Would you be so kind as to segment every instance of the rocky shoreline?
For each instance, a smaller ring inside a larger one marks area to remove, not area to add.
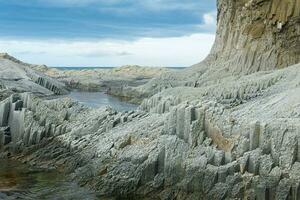
[[[105,92],[109,94],[134,103],[141,103],[142,99],[137,100],[128,95],[128,91],[134,88],[145,84],[150,81],[150,80],[163,74],[173,72],[178,70],[173,69],[158,67],[152,67],[130,66],[122,66],[117,68],[109,69],[95,69],[73,70],[61,70],[57,68],[48,68],[44,66],[41,68],[36,68],[41,72],[64,83],[68,87],[74,90],[94,92]]]
[[[90,187],[101,196],[111,199],[271,199],[299,199],[300,185],[300,80],[300,61],[298,45],[300,41],[300,5],[297,0],[293,0],[289,3],[282,1],[239,0],[235,1],[218,0],[218,27],[216,43],[211,53],[205,61],[179,72],[166,72],[137,87],[128,87],[118,94],[142,102],[138,110],[130,112],[117,112],[110,108],[90,109],[67,98],[63,99],[45,100],[38,98],[31,90],[24,92],[24,87],[16,87],[12,90],[11,84],[21,80],[14,77],[8,82],[2,80],[6,95],[13,95],[5,100],[4,95],[0,107],[1,130],[0,137],[2,153],[0,157],[13,157],[28,163],[46,168],[55,168],[63,170],[82,185]],[[53,78],[51,84],[56,86],[54,90],[43,80],[49,80],[45,74],[42,79],[35,79],[28,75],[28,70],[22,78],[34,85],[35,91],[45,95],[59,91],[66,91],[64,86],[59,87]],[[287,47],[283,43],[292,44]]]

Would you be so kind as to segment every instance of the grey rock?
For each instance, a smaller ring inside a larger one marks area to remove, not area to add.
[[[68,92],[64,84],[44,74],[34,70],[34,65],[27,64],[20,61],[7,54],[0,54],[0,81],[5,89],[11,90],[17,92],[30,92],[41,95],[63,94],[67,94]]]

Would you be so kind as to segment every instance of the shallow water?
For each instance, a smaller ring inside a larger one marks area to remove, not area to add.
[[[98,108],[104,106],[110,106],[118,111],[127,111],[136,110],[138,106],[121,100],[115,97],[106,94],[102,92],[86,92],[76,91],[72,91],[68,96],[84,105],[95,108]]]
[[[5,160],[0,160],[0,200],[13,200],[17,199],[32,200],[38,200],[42,199],[49,200],[92,200],[97,199],[96,195],[92,192],[85,188],[80,187],[75,183],[69,180],[61,173],[55,170],[47,172],[31,168],[27,165],[17,161]]]
[[[98,199],[95,193],[79,186],[74,182],[68,180],[66,176],[59,172],[54,170],[50,171],[45,171],[32,168],[27,165],[17,161],[7,160],[0,160],[0,200],[14,200],[16,199],[27,200],[91,200]],[[73,91],[68,96],[84,105],[96,108],[104,106],[110,106],[119,111],[129,111],[137,109],[137,105],[132,104],[122,101],[115,97],[113,97],[101,92],[85,92]]]

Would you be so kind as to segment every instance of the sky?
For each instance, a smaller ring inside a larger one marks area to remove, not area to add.
[[[26,62],[38,64],[45,64],[51,66],[115,66],[136,64],[146,66],[170,66],[174,67],[189,66],[203,60],[209,52],[214,40],[216,25],[216,2],[212,0],[8,0],[0,0],[0,51],[8,53]]]

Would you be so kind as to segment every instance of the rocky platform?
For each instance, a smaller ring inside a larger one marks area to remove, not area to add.
[[[235,199],[300,199],[300,154],[299,150],[300,138],[300,71],[298,47],[299,35],[299,1],[255,0],[218,0],[218,30],[216,43],[210,56],[203,62],[179,73],[166,73],[137,88],[130,88],[126,94],[132,94],[136,98],[144,99],[138,111],[119,113],[110,108],[90,109],[73,102],[69,99],[51,100],[42,100],[29,94],[20,94],[0,103],[1,113],[19,124],[11,130],[3,129],[0,135],[4,136],[0,145],[3,150],[2,157],[10,156],[32,164],[45,167],[62,169],[83,185],[91,187],[104,198],[119,199]],[[7,139],[8,130],[12,139],[10,143]],[[8,103],[14,110],[6,110]],[[290,49],[284,45],[289,43]]]

